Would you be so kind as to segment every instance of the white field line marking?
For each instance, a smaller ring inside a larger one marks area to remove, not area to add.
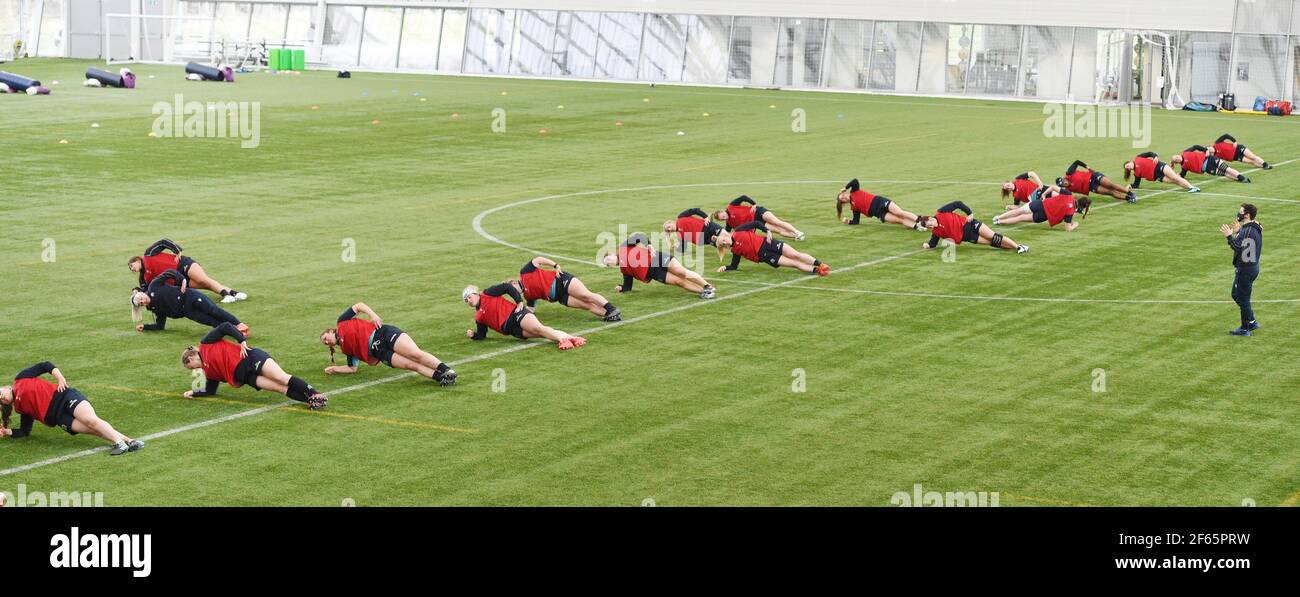
[[[803,278],[794,278],[786,282],[751,289],[709,300],[699,299],[695,302],[668,309],[602,325],[574,333],[580,336],[597,333],[618,327],[683,311],[726,300],[734,299],[797,283]],[[265,413],[287,406],[299,404],[293,400],[278,403],[198,422],[137,438],[148,441]],[[101,446],[6,469],[0,471],[0,477],[44,467],[108,451],[110,446]],[[448,363],[454,367],[548,344],[542,341],[531,341],[521,343],[499,350],[469,357]],[[399,380],[416,375],[412,371],[344,387],[325,394],[331,397]],[[838,270],[834,273],[849,271],[906,257],[922,251],[918,249],[900,254],[876,259]]]
[[[1149,194],[1140,196],[1139,199],[1148,199],[1156,196],[1178,191],[1185,192],[1181,187],[1174,186],[1174,187]],[[1193,186],[1202,187],[1211,184],[1228,181],[1226,177],[1215,177]],[[1272,168],[1275,168],[1300,161],[1299,157],[1274,164]],[[1239,171],[1243,174],[1249,174],[1263,171],[1259,168],[1254,168],[1249,170]],[[1248,197],[1252,199],[1265,199],[1256,197]]]
[[[783,288],[831,292],[942,299],[982,300],[993,301],[1072,303],[1127,304],[1199,304],[1210,305],[1233,304],[1232,300],[1126,299],[1091,299],[1036,297],[1021,297],[943,294],[936,293],[868,290],[800,285],[788,285]],[[1252,300],[1253,303],[1300,303],[1300,299],[1268,299],[1266,300]],[[761,286],[775,286],[771,283],[738,280],[733,283]]]
[[[565,193],[521,200],[505,204],[484,211],[473,217],[472,226],[475,232],[489,241],[518,250],[536,255],[604,268],[602,264],[584,259],[534,250],[499,238],[483,229],[482,222],[488,215],[523,205],[556,199],[653,190],[666,190],[688,188],[751,186],[770,185],[833,184],[843,184],[839,181],[814,180],[808,181],[729,182],[723,183],[697,183],[673,185],[657,185],[618,189]],[[950,180],[942,181],[890,180],[868,180],[859,182],[866,184],[912,184],[941,185],[950,184],[973,185],[1001,185],[1001,182],[975,182]]]

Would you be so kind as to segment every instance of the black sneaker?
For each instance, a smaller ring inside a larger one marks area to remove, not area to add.
[[[1136,194],[1130,191],[1126,197],[1126,201],[1131,204],[1136,204],[1138,200]]]
[[[455,384],[458,378],[458,373],[452,369],[448,368],[437,379],[440,386],[446,387]]]
[[[314,411],[324,409],[328,400],[324,394],[317,393],[309,397],[307,404],[309,409]]]
[[[112,456],[116,456],[121,455],[127,453],[130,449],[127,443],[123,441],[120,441],[111,448],[110,454]]]
[[[1269,170],[1274,169],[1272,165],[1266,162],[1262,165],[1262,169],[1267,170]]]
[[[609,322],[616,322],[621,321],[621,311],[615,307],[610,310],[603,318],[604,321]]]

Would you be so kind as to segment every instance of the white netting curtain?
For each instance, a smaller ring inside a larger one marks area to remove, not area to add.
[[[1237,33],[1288,34],[1289,30],[1293,7],[1292,0],[1239,0],[1236,4],[1236,16],[1234,28]]]
[[[629,80],[636,79],[644,15],[636,13],[605,13],[599,22],[597,51],[595,64],[597,77],[602,78]]]
[[[873,38],[870,62],[869,89],[884,91],[912,92],[917,90],[918,74],[920,66],[921,40],[922,23],[886,22],[877,22]]]
[[[442,9],[407,8],[403,18],[398,63],[398,67],[421,70],[436,70],[438,54],[438,43],[441,27]]]
[[[1066,99],[1070,91],[1071,50],[1075,31],[1068,27],[1027,27],[1026,40],[1023,91],[1023,96],[1052,100]]]
[[[781,19],[777,43],[774,85],[786,87],[820,87],[821,83],[824,45],[826,38],[826,21],[821,19]]]
[[[1236,97],[1239,106],[1250,107],[1256,97],[1263,97],[1267,99],[1279,99],[1283,97],[1290,78],[1287,67],[1289,43],[1286,37],[1278,35],[1243,35],[1239,34],[1236,39],[1235,56],[1231,71],[1231,88]]]
[[[363,6],[330,6],[327,10],[327,14],[323,40],[322,54],[323,60],[332,65],[345,66],[353,66],[357,64],[359,48],[362,32]]]
[[[39,42],[35,54],[39,56],[52,57],[60,57],[64,55],[66,35],[64,16],[64,10],[65,0],[44,0],[44,6],[42,18],[40,24]],[[9,4],[17,4],[15,1]]]
[[[1219,95],[1228,90],[1232,40],[1231,33],[1182,33],[1177,36],[1177,51],[1179,58],[1177,79],[1180,87],[1180,95],[1189,101],[1213,104],[1218,102]]]
[[[687,55],[683,77],[683,81],[695,83],[718,83],[727,81],[728,48],[731,22],[731,17],[697,17],[691,16],[688,28]]]
[[[659,81],[681,81],[686,50],[686,36],[689,18],[685,16],[651,14],[646,17],[638,79],[642,80]]]
[[[562,12],[558,19],[551,75],[555,75],[585,78],[592,78],[595,73],[595,65],[598,37],[597,30],[601,13],[593,12]]]
[[[516,11],[500,9],[473,9],[470,14],[470,20],[466,35],[463,71],[469,73],[504,74],[509,72],[508,62]]]
[[[397,64],[397,53],[402,24],[402,9],[390,7],[367,7],[364,16],[363,34],[360,49],[359,66],[374,68],[395,68]]]
[[[863,89],[867,87],[869,62],[871,53],[874,22],[868,21],[831,20],[827,29],[825,72],[823,78],[823,83],[826,87],[845,89]]]
[[[1016,94],[1020,78],[1020,61],[1022,41],[1022,30],[1021,26],[997,25],[974,25],[972,29],[972,42],[966,62],[965,83],[964,93],[978,95],[1010,96]]]
[[[552,48],[556,38],[558,15],[557,11],[538,11],[528,10],[519,12],[512,42],[512,51],[511,74],[538,76],[549,74],[552,62]]]
[[[265,43],[272,47],[282,45],[285,41],[286,24],[289,11],[289,5],[281,4],[253,4],[251,23],[248,35],[249,40],[258,43]]]
[[[778,19],[762,17],[736,17],[732,28],[727,82],[736,84],[771,86],[775,66]]]
[[[438,55],[438,70],[445,72],[459,72],[463,65],[463,51],[468,24],[468,11],[464,9],[444,9]]]

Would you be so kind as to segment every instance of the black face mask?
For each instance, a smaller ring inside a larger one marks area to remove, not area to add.
[[[1237,215],[1237,221],[1240,222],[1244,222],[1245,218],[1245,214],[1239,212]]]

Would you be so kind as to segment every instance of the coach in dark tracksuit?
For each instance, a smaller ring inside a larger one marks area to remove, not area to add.
[[[1229,246],[1234,251],[1233,264],[1236,270],[1232,293],[1232,297],[1239,307],[1241,326],[1229,333],[1238,336],[1250,336],[1251,332],[1259,328],[1251,306],[1251,296],[1253,284],[1259,273],[1259,262],[1262,251],[1262,228],[1256,220],[1257,208],[1251,204],[1241,204],[1237,218],[1237,222],[1231,225],[1224,224],[1221,228]]]
[[[241,325],[240,320],[217,305],[200,291],[187,289],[187,277],[176,270],[169,270],[156,277],[143,292],[133,292],[132,297],[133,314],[138,317],[140,307],[144,307],[154,313],[157,321],[153,324],[145,324],[137,328],[141,331],[164,331],[167,318],[179,319],[187,318],[208,327],[214,327],[224,322],[237,326]]]

